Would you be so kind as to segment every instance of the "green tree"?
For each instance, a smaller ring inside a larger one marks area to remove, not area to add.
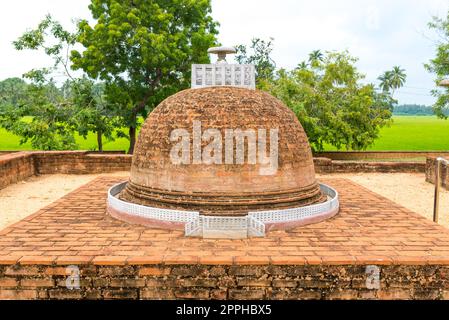
[[[389,93],[377,93],[373,84],[363,84],[364,76],[358,72],[355,64],[357,60],[346,52],[328,52],[318,56],[315,51],[310,56],[317,59],[310,59],[310,64],[302,63],[293,71],[279,70],[275,79],[271,84],[268,91],[280,99],[293,110],[303,125],[313,149],[323,151],[325,144],[330,144],[340,149],[364,150],[378,137],[380,127],[389,124],[392,115],[393,99]]]
[[[120,116],[124,124],[129,128],[128,133],[130,141],[129,153],[133,154],[139,115],[145,116],[165,97],[189,86],[191,67],[191,63],[207,63],[209,59],[207,49],[216,43],[217,23],[212,20],[210,0],[156,0],[152,1],[134,0],[92,0],[89,8],[96,22],[92,27],[86,19],[79,22],[79,34],[77,40],[85,47],[84,51],[72,51],[71,58],[74,69],[82,69],[91,77],[105,81],[105,91],[109,106]]]
[[[0,110],[3,108],[1,107],[6,105],[18,107],[20,103],[23,103],[26,99],[27,84],[24,80],[20,78],[14,77],[15,78],[10,78],[0,81]]]
[[[252,64],[255,66],[256,76],[256,84],[258,89],[266,89],[269,82],[273,80],[276,67],[274,60],[270,57],[273,49],[273,38],[267,41],[257,38],[253,38],[249,47],[249,51],[245,45],[236,45],[237,52],[235,59],[238,63],[243,64]]]
[[[72,80],[67,80],[63,87],[68,102],[73,109],[73,117],[71,121],[75,123],[78,134],[86,139],[89,133],[92,132],[96,134],[98,151],[103,152],[103,136],[110,141],[114,140],[115,129],[118,125],[117,117],[111,114],[106,100],[104,96],[104,86],[100,83],[96,83],[84,76],[80,78]]]
[[[435,17],[429,24],[429,28],[436,30],[440,37],[437,43],[436,56],[429,63],[425,64],[427,70],[435,74],[436,78],[435,81],[437,85],[443,80],[449,78],[449,11],[446,19]],[[449,99],[449,88],[441,88],[432,90],[431,94],[437,98],[437,100],[433,106],[433,110],[437,116],[444,119],[448,119]]]
[[[104,90],[99,91],[98,87],[102,84],[96,84],[85,76],[76,79],[70,72],[70,53],[75,45],[78,36],[77,32],[69,32],[57,21],[48,14],[38,25],[35,29],[26,32],[13,43],[17,50],[42,50],[53,59],[53,65],[48,68],[32,70],[26,76],[34,82],[33,95],[37,93],[36,86],[40,86],[42,91],[47,91],[47,95],[52,93],[60,97],[56,99],[50,99],[47,104],[38,104],[25,108],[33,118],[36,114],[40,115],[31,122],[23,121],[21,127],[29,126],[28,130],[16,130],[17,134],[24,133],[29,137],[33,136],[33,128],[35,128],[34,136],[41,134],[40,126],[35,126],[33,121],[42,121],[51,124],[54,119],[52,113],[47,114],[49,119],[45,119],[45,112],[41,112],[38,107],[47,108],[49,104],[57,104],[53,107],[63,116],[58,118],[58,130],[48,130],[47,135],[61,133],[63,128],[67,131],[62,133],[67,138],[77,132],[86,139],[89,132],[94,132],[97,136],[97,146],[99,151],[103,151],[103,135],[109,140],[113,139],[113,132],[115,124],[114,115],[107,107],[104,97]],[[61,89],[57,88],[54,84],[52,78],[48,79],[55,72],[61,71],[67,79]],[[52,141],[48,136],[45,140],[47,144],[41,148],[49,149],[53,148],[48,144]],[[55,145],[54,149],[60,149],[65,147],[58,145],[59,138],[54,136]],[[68,143],[65,148],[69,149],[75,147],[75,143]],[[10,111],[3,116],[10,115],[13,119],[17,114]],[[10,124],[8,128],[14,128]],[[36,140],[41,141],[37,136]]]
[[[4,111],[0,115],[0,126],[16,135],[21,137],[20,144],[24,143],[30,140],[33,148],[43,150],[65,150],[77,148],[73,134],[74,130],[74,124],[67,120],[73,117],[72,108],[66,108],[64,100],[60,91],[53,81],[44,81],[45,76],[43,71],[38,71],[34,70],[24,76],[32,81],[27,87],[26,97],[26,102],[21,103],[17,106],[11,105],[7,106]]]
[[[380,88],[383,90],[381,91],[387,92],[390,90],[391,86],[391,71],[387,71],[378,77],[378,79],[380,82]]]
[[[314,67],[318,67],[321,62],[323,62],[324,57],[323,53],[319,50],[313,50],[309,55],[309,63]]]

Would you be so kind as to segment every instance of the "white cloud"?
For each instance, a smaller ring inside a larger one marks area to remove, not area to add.
[[[407,85],[398,96],[401,103],[432,103],[433,99],[427,93],[434,86],[433,77],[424,70],[423,64],[434,56],[435,48],[430,38],[435,36],[428,30],[427,25],[432,15],[446,16],[449,6],[447,0],[342,0],[338,1],[326,0],[213,0],[213,17],[221,23],[219,39],[224,45],[232,45],[249,42],[252,37],[275,38],[275,48],[273,55],[279,67],[291,68],[307,57],[308,53],[315,49],[328,50],[348,50],[360,59],[358,65],[361,71],[366,74],[368,81],[375,81],[379,74],[395,65],[401,65],[409,75]],[[51,62],[42,54],[31,52],[16,52],[10,43],[27,29],[34,27],[49,12],[67,27],[71,26],[71,18],[90,18],[90,13],[87,7],[89,0],[16,0],[2,2],[0,6],[0,79],[13,76],[19,76],[32,68],[49,65]]]

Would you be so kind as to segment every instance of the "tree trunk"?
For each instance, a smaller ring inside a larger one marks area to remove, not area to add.
[[[134,148],[136,140],[136,128],[135,126],[131,126],[130,128],[129,126],[129,138],[130,144],[128,152],[128,154],[133,154],[134,150]]]
[[[102,134],[102,133],[101,129],[100,131],[99,129],[97,132],[97,140],[98,150],[99,152],[103,152]]]

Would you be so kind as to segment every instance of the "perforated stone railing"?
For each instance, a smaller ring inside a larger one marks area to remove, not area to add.
[[[127,182],[125,182],[116,185],[109,189],[108,196],[108,206],[116,210],[135,216],[151,219],[172,222],[187,222],[196,221],[199,216],[199,212],[189,211],[183,211],[150,207],[145,206],[123,201],[116,197],[126,186]]]
[[[336,190],[324,184],[320,184],[320,188],[323,193],[328,196],[327,202],[302,207],[278,210],[267,211],[249,212],[249,216],[253,217],[255,219],[264,223],[281,223],[293,221],[297,221],[316,216],[322,214],[326,212],[330,212],[339,208],[339,201],[338,194]]]
[[[123,201],[117,198],[117,195],[125,188],[126,182],[114,186],[108,190],[108,208],[133,216],[166,222],[179,222],[184,223],[185,236],[193,237],[216,238],[232,238],[263,237],[266,233],[266,225],[300,223],[311,219],[324,218],[331,214],[338,212],[339,206],[338,192],[332,188],[324,184],[320,184],[321,191],[329,198],[324,203],[316,204],[303,207],[278,210],[250,212],[245,216],[234,217],[220,216],[210,216],[202,215],[198,212],[164,209],[144,206]]]
[[[192,71],[191,88],[198,88],[216,86],[233,86],[251,89],[255,89],[255,70],[254,65],[246,64],[192,64]]]

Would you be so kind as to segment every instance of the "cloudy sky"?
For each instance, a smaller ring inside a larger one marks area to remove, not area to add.
[[[426,27],[432,16],[446,16],[449,9],[449,0],[345,0],[213,0],[213,17],[221,23],[219,41],[225,45],[232,45],[249,42],[252,37],[266,38],[273,37],[275,44],[273,55],[278,67],[293,68],[313,50],[348,50],[353,55],[359,58],[358,67],[366,76],[367,81],[374,81],[384,71],[398,64],[406,70],[408,75],[406,86],[396,95],[400,103],[415,103],[432,104],[434,100],[428,92],[434,87],[433,77],[424,69],[423,64],[434,56],[437,36]],[[20,75],[32,68],[47,66],[49,62],[44,55],[34,52],[16,52],[11,43],[24,31],[35,26],[48,12],[69,28],[73,18],[91,18],[87,6],[90,0],[15,0],[0,3],[0,79]]]

